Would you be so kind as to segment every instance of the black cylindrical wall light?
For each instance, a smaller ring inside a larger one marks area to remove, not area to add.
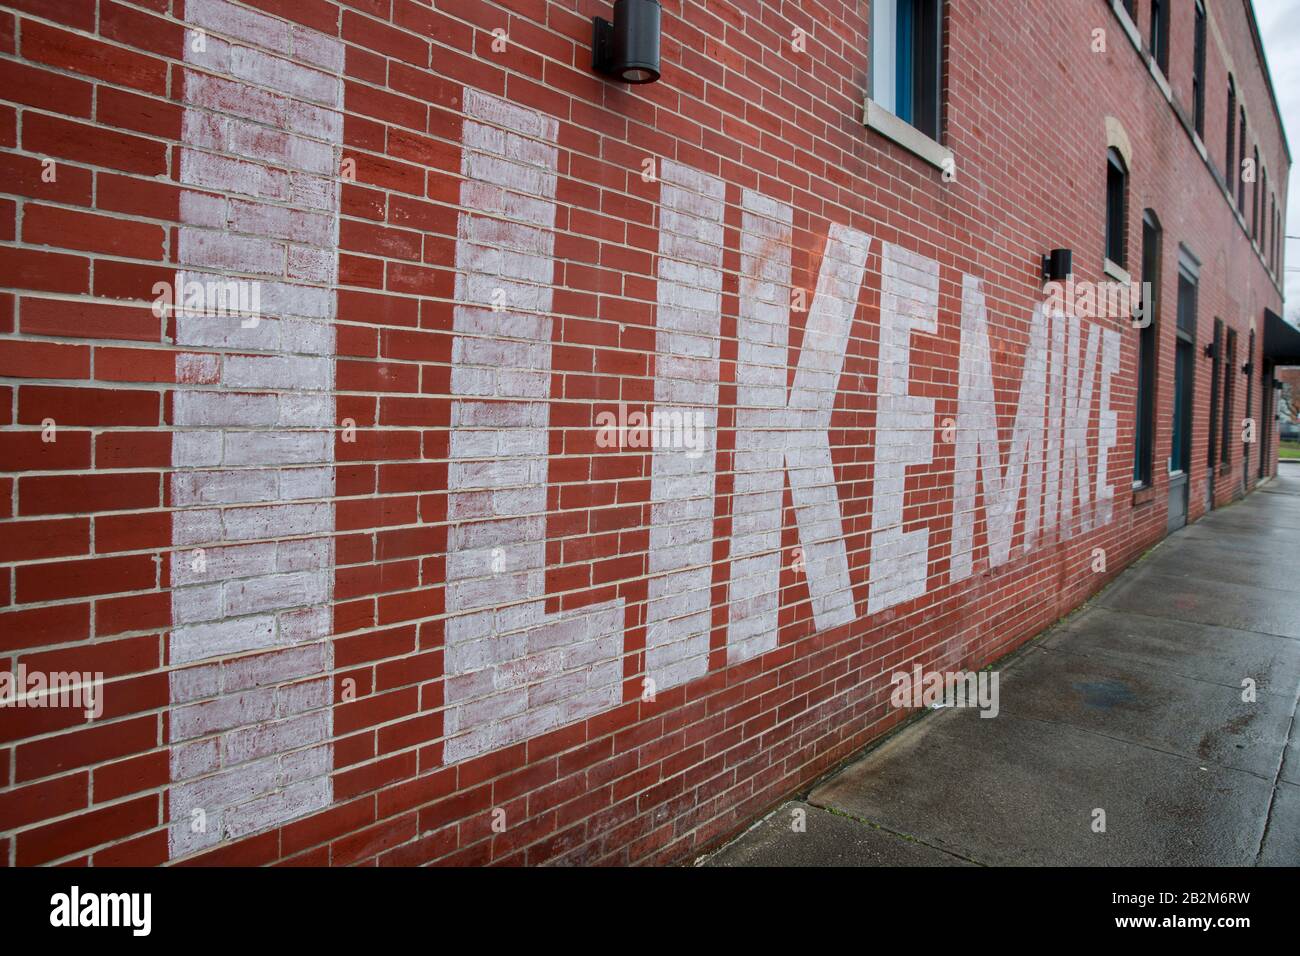
[[[631,84],[652,83],[660,78],[660,51],[661,9],[659,0],[615,0],[612,23],[599,17],[593,17],[593,71],[619,81]]]
[[[1072,273],[1072,250],[1060,248],[1053,250],[1042,258],[1042,277],[1044,281],[1053,282],[1064,282]]]

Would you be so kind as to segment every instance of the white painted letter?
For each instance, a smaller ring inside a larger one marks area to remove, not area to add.
[[[902,522],[906,467],[932,462],[934,435],[934,400],[909,395],[911,335],[915,332],[936,333],[937,327],[939,264],[888,242],[882,248],[881,308],[877,412],[869,603],[869,613],[873,614],[925,593],[929,544],[929,529],[903,532]]]

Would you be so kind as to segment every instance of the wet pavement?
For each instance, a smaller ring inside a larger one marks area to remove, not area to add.
[[[987,720],[974,708],[938,709],[899,731],[798,799],[783,806],[702,863],[713,866],[926,865],[1300,865],[1300,750],[1296,717],[1300,688],[1300,466],[1283,465],[1281,475],[1240,502],[1220,509],[1171,536],[1084,607],[999,667],[999,715]]]

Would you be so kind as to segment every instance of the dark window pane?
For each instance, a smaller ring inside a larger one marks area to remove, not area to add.
[[[1199,135],[1204,136],[1205,92],[1206,41],[1206,16],[1204,8],[1198,0],[1195,7],[1194,47],[1193,52],[1193,115],[1195,129]]]
[[[1228,88],[1226,132],[1225,176],[1229,194],[1233,191],[1235,182],[1236,154],[1235,138],[1236,124],[1236,95],[1234,79],[1230,76]]]
[[[1252,239],[1257,239],[1259,232],[1260,181],[1259,151],[1256,147],[1253,152],[1253,161],[1254,181],[1252,185],[1252,214],[1251,233]]]
[[[1247,124],[1244,107],[1240,111],[1239,139],[1237,163],[1237,172],[1238,192],[1237,197],[1239,213],[1245,214],[1245,190],[1246,184],[1243,172],[1246,156]]]
[[[1122,161],[1113,149],[1108,152],[1107,177],[1107,199],[1105,229],[1105,256],[1120,266],[1125,266],[1125,232],[1126,174]]]
[[[896,116],[937,141],[941,133],[942,43],[943,0],[877,0],[873,3],[871,95],[873,99]]]
[[[913,73],[911,87],[912,124],[921,131],[937,141],[940,133],[941,70],[942,46],[941,0],[911,0],[912,12],[912,55]]]
[[[1178,292],[1179,297],[1178,306],[1177,322],[1179,330],[1194,339],[1196,328],[1196,289],[1195,282],[1187,276],[1180,272]]]
[[[914,10],[916,6],[916,0],[899,0],[897,5],[896,36],[896,115],[909,123],[913,123],[913,99],[915,68]]]
[[[1153,0],[1152,5],[1151,35],[1149,44],[1153,59],[1163,72],[1168,73],[1168,12],[1167,7],[1170,0]]]

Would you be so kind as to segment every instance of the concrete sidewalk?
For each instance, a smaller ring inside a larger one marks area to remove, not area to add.
[[[706,865],[1300,865],[1300,749],[1296,715],[1300,684],[1300,467],[1283,467],[1279,477],[1249,497],[1174,534],[1079,612],[1044,635],[1000,670],[1000,716],[982,720],[975,709],[942,709],[910,725],[794,802],[785,805],[705,861]],[[1256,681],[1257,701],[1242,702],[1244,678]],[[1105,811],[1105,832],[1093,832],[1097,809]],[[791,828],[801,810],[805,831]]]

